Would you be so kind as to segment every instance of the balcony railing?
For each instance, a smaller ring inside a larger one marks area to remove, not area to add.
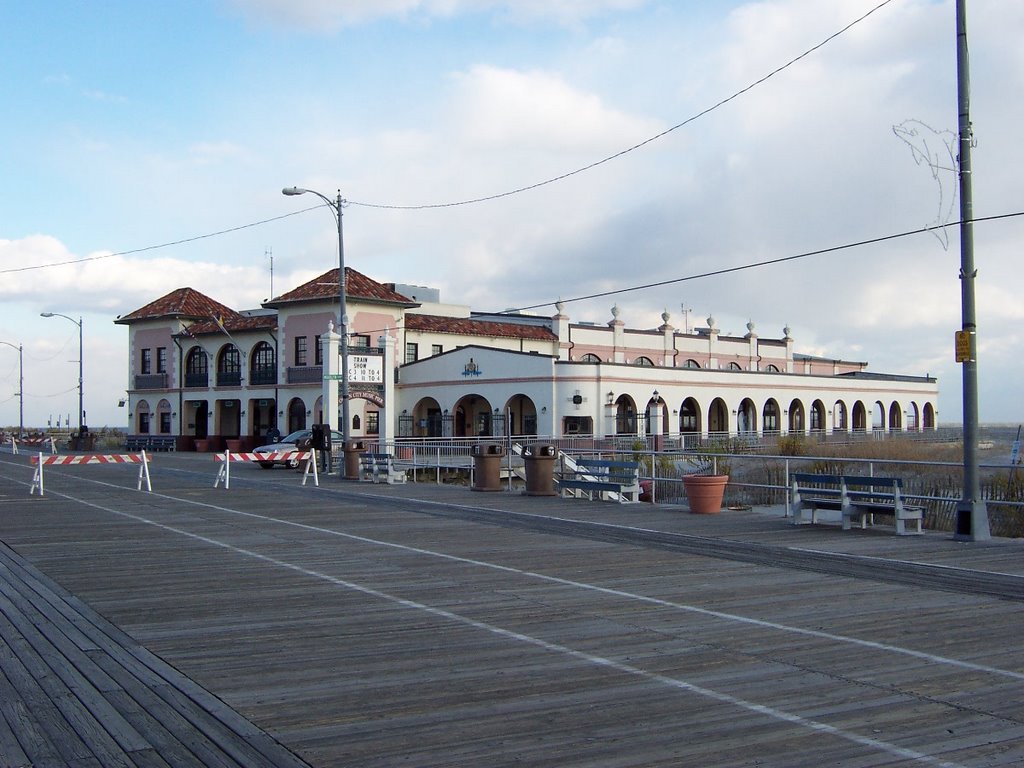
[[[190,388],[205,388],[209,386],[209,377],[208,372],[204,372],[200,373],[185,373],[185,387]]]
[[[295,366],[287,368],[287,383],[292,384],[308,384],[313,383],[320,384],[323,380],[323,366]]]
[[[250,373],[250,384],[255,386],[262,385],[272,385],[277,383],[277,368],[259,368],[253,369]]]
[[[217,371],[217,386],[240,386],[241,382],[241,371]]]
[[[167,389],[168,381],[167,373],[156,373],[154,374],[138,374],[134,376],[135,389]]]

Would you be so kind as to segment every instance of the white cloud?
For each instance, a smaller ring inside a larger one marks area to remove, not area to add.
[[[514,20],[555,19],[561,23],[570,24],[611,11],[629,10],[645,4],[648,0],[225,0],[245,15],[265,22],[283,23],[317,31],[333,31],[345,26],[352,26],[383,18],[405,19],[413,16],[427,19],[494,10]]]
[[[463,138],[471,144],[490,150],[529,150],[543,152],[570,152],[578,154],[615,151],[647,138],[665,129],[659,121],[628,115],[607,105],[596,94],[580,91],[555,74],[538,71],[519,71],[482,65],[456,76],[458,87],[455,103],[455,121],[461,128]]]

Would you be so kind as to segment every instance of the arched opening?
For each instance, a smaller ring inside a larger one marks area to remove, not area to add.
[[[806,423],[804,407],[802,401],[795,399],[789,404],[789,415],[788,430],[790,434],[804,434],[806,429]]]
[[[688,397],[683,402],[680,407],[679,414],[679,431],[683,434],[700,434],[702,430],[700,406],[694,398]]]
[[[206,351],[200,347],[194,346],[189,351],[186,356],[185,365],[185,387],[209,387],[208,366],[208,357]]]
[[[581,361],[588,363],[600,363],[601,359],[596,355],[591,353],[587,353],[582,356]]]
[[[137,403],[135,414],[135,428],[137,434],[150,434],[152,430],[151,410],[148,401],[142,400]]]
[[[902,431],[902,409],[899,403],[893,400],[889,408],[888,425],[889,431]]]
[[[616,400],[615,409],[615,434],[620,435],[637,435],[637,418],[636,405],[632,398],[628,395],[622,395]]]
[[[729,421],[728,408],[725,402],[722,398],[716,398],[709,407],[708,414],[708,433],[723,433],[727,434],[729,431]]]
[[[781,432],[780,409],[775,399],[771,398],[765,403],[762,413],[762,430],[764,434],[777,434]]]
[[[534,436],[538,434],[538,412],[535,404],[530,397],[520,393],[512,396],[506,403],[503,411],[507,418],[509,433],[514,436]]]
[[[866,408],[863,402],[858,400],[855,403],[852,410],[852,426],[853,430],[863,432],[867,430],[867,413]]]
[[[919,413],[919,409],[916,402],[911,402],[908,408],[906,415],[907,419],[906,426],[907,431],[912,431],[916,432],[920,430]]]
[[[872,419],[872,430],[884,430],[885,426],[885,410],[884,406],[880,401],[876,401],[873,406]]]
[[[652,398],[648,401],[646,412],[649,416],[646,420],[646,434],[651,435],[653,434],[664,435],[668,434],[670,430],[670,417],[664,400],[660,395]],[[654,423],[655,416],[659,422]]]
[[[683,367],[687,369],[700,369],[701,367],[698,361],[694,359],[687,359],[684,364]]]
[[[406,437],[443,437],[442,409],[437,400],[431,397],[426,397],[417,402],[411,413],[403,411],[399,418],[399,436]]]
[[[277,372],[276,353],[274,347],[267,342],[261,341],[255,345],[252,352],[250,366],[249,383],[254,386],[265,386],[277,384]]]
[[[170,435],[172,432],[172,410],[170,402],[166,399],[162,399],[159,403],[157,407],[155,431],[162,435]]]
[[[757,432],[757,413],[756,408],[753,402],[750,398],[746,398],[741,402],[737,412],[737,432],[740,434],[752,434]]]
[[[833,418],[833,432],[840,431],[844,432],[848,430],[847,408],[843,401],[837,401],[834,405],[832,414]]]
[[[643,367],[654,367],[654,362],[648,357],[644,356],[640,356],[633,361],[633,365]]]
[[[455,437],[480,437],[493,435],[493,418],[490,404],[487,399],[477,394],[467,394],[457,402],[453,411],[453,428]]]
[[[307,427],[307,417],[305,403],[299,398],[293,398],[289,403],[287,412],[288,420],[288,433],[308,428]]]
[[[216,382],[217,386],[241,386],[241,357],[238,348],[233,344],[228,343],[222,347],[217,358],[217,375]]]
[[[810,411],[810,428],[811,432],[821,432],[825,431],[825,408],[823,403],[819,400],[815,400],[812,404]]]
[[[936,427],[936,418],[934,409],[931,403],[926,403],[923,409],[923,426],[925,430],[934,430]]]

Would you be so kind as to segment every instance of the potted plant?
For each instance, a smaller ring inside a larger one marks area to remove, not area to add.
[[[727,445],[715,444],[707,446],[702,446],[699,453],[687,457],[686,461],[689,470],[682,478],[691,513],[699,514],[718,514],[721,510],[726,486],[729,480],[729,464],[728,457],[724,455],[728,449]]]

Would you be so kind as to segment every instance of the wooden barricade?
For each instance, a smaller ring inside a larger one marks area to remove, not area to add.
[[[31,463],[36,467],[30,491],[30,496],[38,489],[40,497],[45,494],[43,466],[117,464],[140,464],[137,486],[137,490],[141,490],[143,481],[145,480],[147,491],[152,492],[147,453],[143,451],[136,454],[97,454],[62,456],[56,455],[46,456],[41,452],[31,458]]]
[[[302,480],[302,486],[306,484],[308,477],[312,474],[314,485],[319,488],[319,479],[317,465],[317,456],[314,448],[307,451],[291,450],[270,453],[236,452],[225,451],[221,453],[214,454],[214,460],[221,463],[215,482],[214,489],[218,487],[223,480],[225,490],[230,489],[230,467],[233,462],[252,462],[287,461],[306,462]]]

